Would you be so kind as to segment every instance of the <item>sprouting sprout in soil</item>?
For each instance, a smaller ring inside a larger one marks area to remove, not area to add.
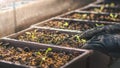
[[[102,12],[104,8],[103,4],[100,8],[94,8],[94,11],[97,12]]]
[[[86,44],[86,40],[85,39],[81,39],[79,35],[75,35],[75,37],[78,41],[79,42],[84,44],[85,42]]]
[[[26,37],[29,38],[33,40],[35,40],[37,37],[36,38],[37,30],[36,28],[33,32],[26,32],[24,33],[28,36]]]
[[[114,7],[115,5],[115,3],[111,3],[110,6],[110,7]]]
[[[81,18],[81,19],[85,19],[87,16],[87,14],[83,14]]]
[[[109,13],[111,14],[109,15],[111,20],[115,21],[117,19],[118,15],[118,14]]]
[[[38,51],[39,52],[35,52],[35,54],[39,55],[42,54]]]
[[[87,42],[85,39],[81,39],[81,41],[83,44]]]
[[[45,61],[47,57],[48,52],[52,51],[52,48],[47,48],[47,51],[46,49],[44,57],[42,57],[40,64],[41,66],[44,60]]]
[[[80,36],[79,35],[75,35],[75,37],[78,41],[79,43],[80,41]]]
[[[103,24],[96,24],[95,23],[96,27],[103,26],[105,25]]]
[[[68,25],[68,22],[65,22],[63,25],[64,27],[68,27],[69,23]]]
[[[109,4],[105,4],[106,7],[115,7],[115,3],[111,3]]]

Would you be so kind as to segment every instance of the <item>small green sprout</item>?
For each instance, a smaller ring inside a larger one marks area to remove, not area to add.
[[[78,41],[79,42],[83,44],[87,42],[85,39],[81,39],[79,35],[76,35],[74,36]]]
[[[87,14],[83,14],[81,18],[84,19],[87,17]]]
[[[43,57],[42,60],[45,61],[46,57]]]
[[[31,32],[24,32],[28,35],[31,35]]]
[[[41,66],[44,60],[45,61],[47,57],[48,52],[52,51],[52,48],[47,48],[46,52],[45,50],[45,56],[43,57],[42,58],[41,62],[40,63]]]
[[[98,27],[99,26],[104,26],[104,24],[94,24]]]
[[[115,5],[115,3],[111,3],[110,6],[110,7],[114,7]]]
[[[79,43],[80,41],[80,36],[79,35],[75,35],[75,37],[78,41]]]
[[[35,52],[35,54],[39,55],[42,54],[38,51],[39,52]]]
[[[63,26],[68,27],[69,23],[68,25],[68,22],[65,22],[63,25]]]
[[[33,40],[35,40],[37,37],[36,38],[37,30],[36,28],[33,32],[26,32],[24,33],[28,36],[27,37]]]
[[[115,3],[111,3],[109,4],[105,4],[106,7],[115,7]]]
[[[52,51],[52,48],[48,48],[45,53],[45,57],[49,51]]]
[[[97,12],[102,12],[104,8],[103,4],[100,8],[95,8],[94,11]]]
[[[119,14],[116,14],[110,13],[110,19],[114,21],[117,19],[118,15]]]
[[[83,43],[84,43],[88,42],[84,39],[81,39],[82,44]]]

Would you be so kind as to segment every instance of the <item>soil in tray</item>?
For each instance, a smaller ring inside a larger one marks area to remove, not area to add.
[[[43,23],[37,26],[41,26],[50,27],[63,29],[74,30],[84,31],[88,29],[93,28],[99,25],[105,25],[101,23],[99,23],[95,24],[97,23],[85,22],[81,21],[83,22],[79,21],[75,21],[69,20],[70,21],[60,20],[50,20],[50,21]]]
[[[83,13],[76,12],[63,16],[64,18],[77,19],[88,20],[101,21],[105,21],[116,22],[120,22],[120,15],[116,14],[111,14],[113,13],[107,14],[102,14],[88,13]]]
[[[27,32],[26,32],[23,34],[18,36],[17,38],[18,40],[27,41],[37,42],[47,44],[60,45],[60,46],[71,47],[80,48],[86,41],[87,40],[81,39],[80,38],[79,34],[74,34],[68,33],[70,34],[66,33],[62,33],[58,31],[47,31],[45,30],[41,31],[37,31],[35,28],[35,30]]]
[[[101,2],[103,3],[98,3],[98,5],[101,5],[107,7],[119,7],[120,5],[120,4],[116,3],[107,3]]]
[[[120,8],[107,7],[102,6],[100,7],[91,7],[84,10],[88,11],[101,12],[114,13],[120,13]]]
[[[0,60],[8,61],[18,64],[30,66],[34,66],[38,68],[59,68],[71,60],[81,54],[80,53],[80,52],[75,51],[70,53],[68,51],[67,53],[62,51],[60,52],[56,52],[52,50],[52,48],[43,49],[37,50],[31,50],[27,47],[24,48],[16,47],[11,46],[9,43],[0,43]]]

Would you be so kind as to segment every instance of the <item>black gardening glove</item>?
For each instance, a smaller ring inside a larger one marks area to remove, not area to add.
[[[81,38],[87,39],[88,40],[92,38],[93,36],[98,35],[111,34],[116,34],[120,33],[120,24],[116,24],[114,25],[109,25],[102,27],[104,26],[100,26],[86,31],[81,34]]]
[[[89,42],[88,40],[87,43],[81,48],[90,49],[91,49],[99,51],[112,56],[117,57],[119,54],[120,56],[120,33],[119,35],[120,31],[120,25],[116,24],[118,25],[112,25],[101,27],[94,28],[90,30],[84,32],[81,36],[81,37],[86,39],[89,38]]]

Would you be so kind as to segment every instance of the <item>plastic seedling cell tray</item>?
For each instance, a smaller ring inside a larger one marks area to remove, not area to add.
[[[26,30],[13,34],[7,37],[15,40],[30,42],[34,42],[46,44],[50,44],[52,46],[61,46],[68,47],[81,48],[81,47],[85,42],[86,44],[86,40],[84,39],[80,39],[80,36],[81,32],[74,32],[66,31],[62,31],[58,29],[52,29],[48,28],[44,27],[46,28],[40,27],[39,28],[38,27],[34,28],[30,28]]]
[[[75,19],[80,20],[78,19],[82,20],[95,21],[102,21],[112,23],[119,23],[120,21],[120,15],[116,14],[102,13],[93,12],[81,11],[77,11],[73,12],[67,13],[63,15],[61,15],[62,18]]]
[[[5,68],[87,68],[86,65],[87,60],[85,60],[89,57],[88,56],[93,52],[91,51],[80,49],[71,48],[59,47],[52,46],[39,44],[30,43],[17,41],[6,39],[0,39],[0,67]],[[45,58],[44,60],[42,59]]]
[[[82,10],[88,11],[92,11],[102,13],[100,12],[111,13],[120,13],[120,8],[118,7],[107,7],[99,5],[94,5],[89,7],[85,9]]]
[[[73,30],[84,31],[95,27],[100,26],[108,25],[108,23],[105,23],[101,22],[103,23],[97,22],[88,21],[80,20],[74,20],[70,19],[56,18],[53,18],[49,19],[45,21],[38,23],[32,26],[37,27],[42,27],[55,28],[60,29]]]

